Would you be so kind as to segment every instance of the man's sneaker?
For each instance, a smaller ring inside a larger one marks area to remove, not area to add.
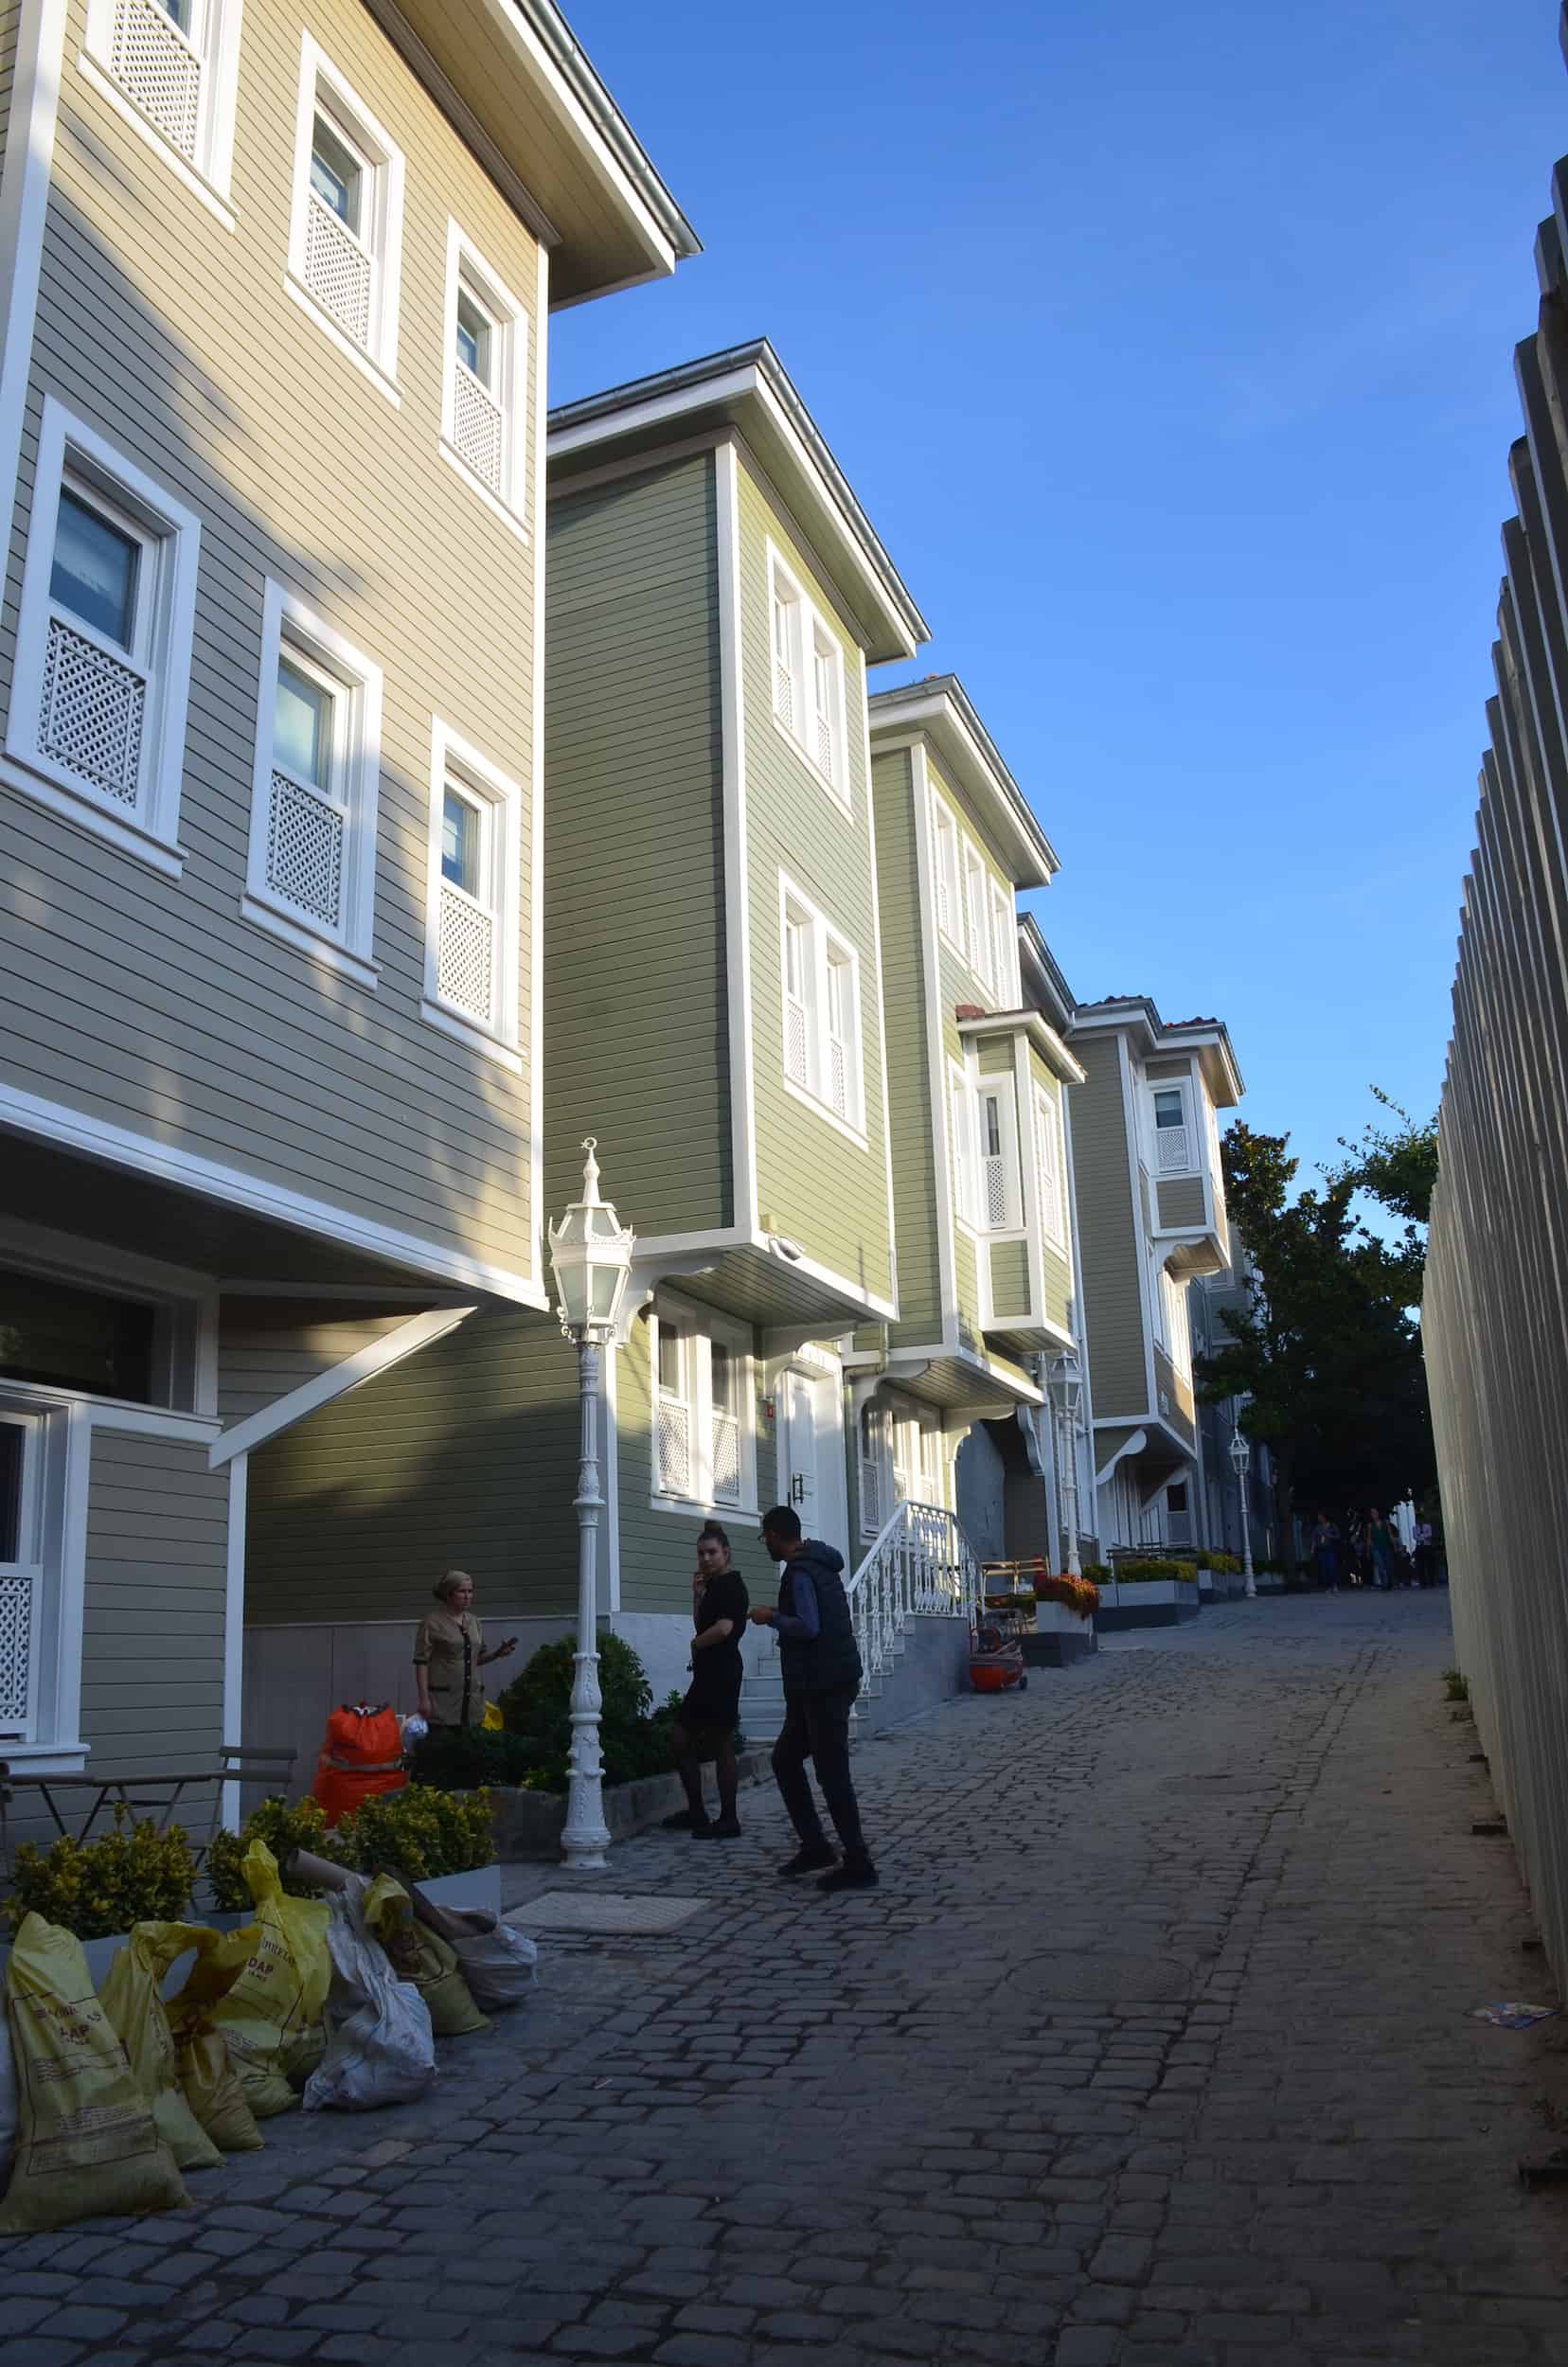
[[[776,1869],[781,1877],[796,1877],[835,1865],[837,1853],[824,1838],[802,1844],[793,1857]]]
[[[876,1887],[880,1879],[875,1867],[864,1850],[846,1855],[843,1862],[820,1878],[817,1887],[824,1892],[831,1893],[843,1890]]]
[[[669,1831],[686,1831],[698,1829],[708,1822],[704,1813],[699,1820],[688,1807],[663,1818],[661,1828]]]
[[[692,1828],[693,1838],[717,1839],[740,1838],[741,1829],[738,1817],[721,1817],[721,1818]]]

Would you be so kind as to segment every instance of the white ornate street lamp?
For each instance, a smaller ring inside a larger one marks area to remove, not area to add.
[[[561,1844],[565,1865],[577,1871],[602,1870],[610,1837],[603,1812],[599,1722],[602,1704],[597,1648],[597,1542],[601,1507],[597,1436],[603,1350],[613,1345],[633,1256],[635,1234],[620,1227],[615,1208],[599,1199],[596,1138],[586,1137],[582,1196],[548,1232],[562,1334],[578,1346],[580,1405],[580,1456],[576,1508],[579,1529],[578,1634],[570,1708],[571,1739],[568,1806]]]
[[[1239,1499],[1246,1597],[1255,1600],[1256,1592],[1251,1547],[1250,1516],[1247,1483],[1252,1452],[1250,1440],[1239,1431],[1238,1419],[1234,1427],[1229,1452],[1237,1476]]]
[[[1048,1385],[1058,1416],[1059,1467],[1062,1472],[1068,1528],[1067,1575],[1076,1577],[1082,1575],[1078,1546],[1078,1441],[1082,1397],[1082,1373],[1076,1350],[1064,1350],[1052,1361]],[[1064,1434],[1065,1451],[1060,1450]]]

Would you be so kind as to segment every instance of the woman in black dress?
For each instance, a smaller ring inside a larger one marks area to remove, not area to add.
[[[664,1822],[669,1829],[687,1829],[694,1838],[727,1839],[741,1833],[737,1814],[738,1772],[735,1740],[742,1676],[740,1643],[746,1629],[749,1597],[743,1580],[731,1567],[729,1539],[722,1526],[710,1520],[700,1533],[693,1586],[692,1679],[672,1733],[676,1758],[688,1806]],[[720,1799],[720,1817],[710,1821],[704,1805],[702,1765],[707,1758],[714,1761]]]

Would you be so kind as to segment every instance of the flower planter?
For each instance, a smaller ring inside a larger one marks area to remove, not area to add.
[[[1063,1604],[1042,1598],[1037,1600],[1034,1630],[1020,1638],[1026,1665],[1031,1666],[1065,1666],[1096,1650],[1093,1618],[1081,1617]]]
[[[1198,1586],[1190,1581],[1159,1579],[1130,1583],[1116,1582],[1102,1587],[1100,1608],[1094,1622],[1098,1631],[1109,1632],[1130,1628],[1177,1625],[1200,1616],[1201,1601]]]

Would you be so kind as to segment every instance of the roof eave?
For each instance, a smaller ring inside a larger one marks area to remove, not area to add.
[[[607,459],[619,448],[656,455],[660,443],[687,438],[709,427],[736,429],[755,451],[785,500],[799,503],[807,512],[796,519],[854,616],[868,664],[908,659],[930,635],[929,628],[769,342],[758,340],[560,406],[550,414],[547,457],[556,466],[582,454]]]
[[[1060,867],[1059,858],[1012,774],[1006,765],[957,677],[946,676],[874,693],[868,703],[872,746],[895,743],[898,736],[925,732],[956,775],[955,784],[976,800],[1007,842],[1015,886],[1047,886]]]

